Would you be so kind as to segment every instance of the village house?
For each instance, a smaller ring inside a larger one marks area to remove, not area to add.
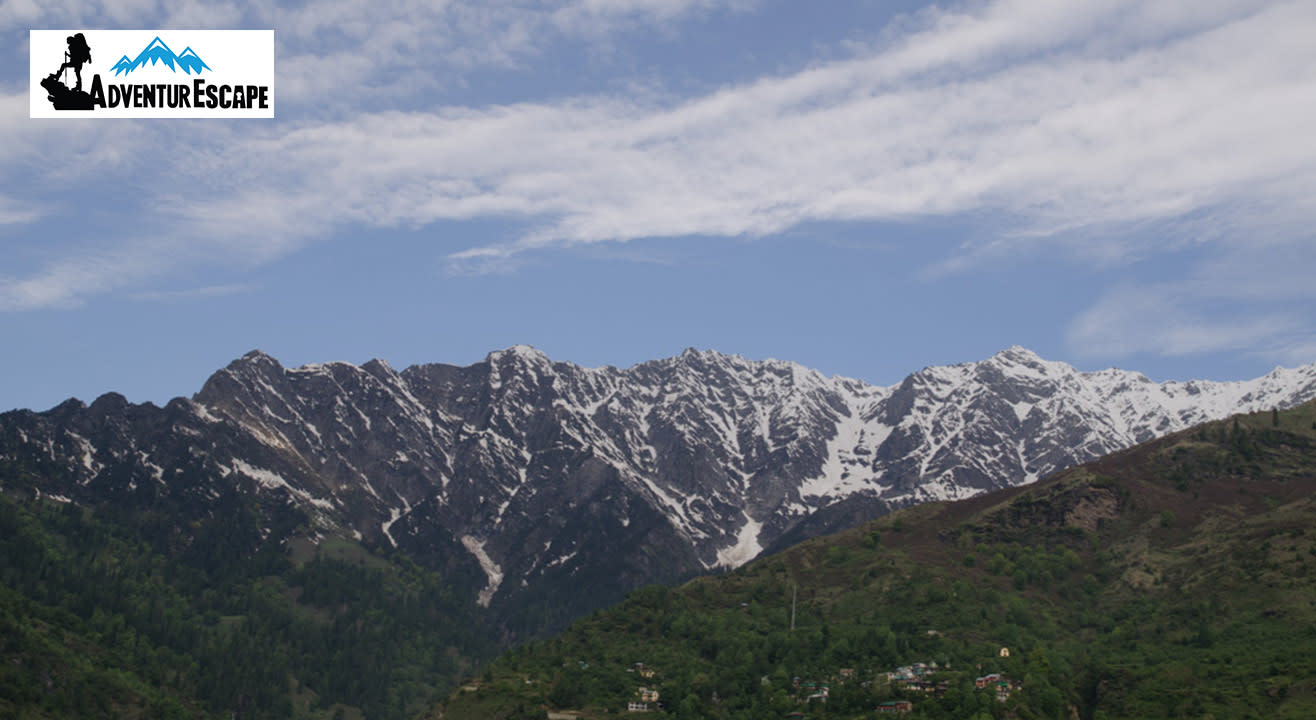
[[[1003,703],[1007,701],[1011,693],[1020,688],[1021,683],[1003,678],[996,683],[996,697],[997,701]]]
[[[913,711],[913,707],[912,702],[905,700],[897,700],[879,703],[875,711],[880,714],[905,714]]]
[[[908,680],[903,683],[903,688],[908,691],[915,692],[921,692],[927,694],[935,692],[937,688],[937,684],[927,680]]]
[[[641,702],[635,702],[633,701],[628,703],[628,707],[627,708],[629,712],[648,712],[649,708],[648,704]]]
[[[1009,699],[1010,694],[1021,687],[1020,683],[1013,681],[1006,677],[998,673],[993,673],[980,677],[975,680],[975,685],[977,689],[989,689],[993,691],[998,702],[1004,702]]]
[[[640,696],[640,700],[645,703],[656,702],[659,700],[659,691],[655,689],[639,688],[636,693]]]
[[[807,693],[806,700],[809,702],[821,702],[825,703],[830,693],[830,684],[826,682],[819,683],[815,681],[808,681],[802,684],[803,690]]]
[[[902,682],[921,679],[926,675],[933,673],[937,670],[937,664],[934,662],[930,664],[918,663],[901,667],[887,674],[889,680],[895,682]]]

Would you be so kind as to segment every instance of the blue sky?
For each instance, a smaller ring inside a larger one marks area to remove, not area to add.
[[[109,389],[156,403],[197,390],[210,372],[257,346],[292,365],[325,360],[470,363],[508,344],[531,343],[559,361],[626,366],[694,346],[795,362],[885,385],[925,365],[977,360],[1015,343],[1087,370],[1119,365],[1159,379],[1240,379],[1316,360],[1316,141],[1316,6],[1309,2],[1006,0],[930,4],[865,0],[615,0],[226,2],[6,2],[0,8],[0,298],[0,407],[47,408],[72,395],[88,400]],[[28,28],[275,28],[276,121],[41,121],[27,119]]]

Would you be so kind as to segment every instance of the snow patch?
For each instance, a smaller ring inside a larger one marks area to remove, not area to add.
[[[265,469],[256,467],[242,460],[235,458],[232,463],[235,470],[255,480],[264,487],[268,489],[285,488],[292,489],[285,479],[276,473]]]
[[[281,476],[271,471],[254,466],[242,460],[235,458],[232,461],[233,470],[253,479],[263,487],[270,490],[283,488],[293,495],[322,509],[332,510],[334,506],[331,501],[316,497],[301,489],[293,487]]]
[[[381,530],[393,547],[396,548],[397,544],[390,532],[391,526],[403,515],[403,511],[397,508],[390,509],[390,519],[381,523]]]
[[[217,423],[222,422],[220,418],[210,412],[209,408],[199,403],[192,403],[191,407],[195,415],[200,419],[208,423]]]
[[[746,523],[739,529],[736,542],[733,546],[719,550],[717,554],[718,558],[717,567],[736,568],[748,562],[761,553],[763,549],[758,540],[763,524],[754,520],[745,514]]]
[[[504,578],[504,574],[500,566],[494,562],[485,549],[486,542],[469,535],[461,537],[461,543],[476,558],[488,579],[486,586],[477,594],[477,603],[483,607],[488,607],[502,582]]]
[[[1013,403],[1012,406],[1016,418],[1021,422],[1025,419],[1033,407],[1033,403],[1026,402],[1020,401],[1022,402]]]
[[[241,424],[243,428],[259,441],[269,447],[282,450],[285,449],[291,449],[292,445],[282,433],[276,429],[277,437],[266,432],[263,428],[256,424],[251,422],[242,421]]]
[[[75,433],[69,432],[69,436],[76,440],[80,447],[81,451],[80,459],[82,464],[88,471],[96,472],[94,456],[97,450],[87,439]]]
[[[549,568],[565,564],[576,557],[579,551],[574,550],[552,561],[545,566],[545,568]]]
[[[824,497],[839,499],[859,491],[871,485],[866,466],[857,461],[852,451],[861,445],[866,425],[855,408],[849,407],[850,413],[837,419],[836,433],[828,443],[827,454],[819,476],[805,481],[799,488],[800,497]]]
[[[1021,484],[1032,484],[1038,480],[1038,472],[1034,469],[1030,469],[1030,465],[1026,453],[1026,439],[1021,438],[1016,445],[1016,453],[1020,468],[1024,471],[1024,478]]]
[[[44,498],[56,501],[60,503],[67,504],[72,502],[72,500],[64,495],[43,493],[39,488],[36,488],[36,499],[40,500]]]
[[[649,478],[642,475],[634,475],[653,496],[669,511],[667,514],[668,520],[681,530],[692,539],[705,538],[707,534],[699,530],[692,521],[683,503],[677,500],[671,495],[666,492],[655,482]]]
[[[142,466],[150,470],[154,480],[161,485],[165,484],[163,480],[164,469],[160,466],[150,461],[150,455],[143,451],[138,450],[139,461]]]

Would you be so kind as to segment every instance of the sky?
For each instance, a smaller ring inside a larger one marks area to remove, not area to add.
[[[291,366],[324,361],[468,364],[510,344],[532,344],[557,361],[624,367],[693,347],[789,361],[885,386],[924,366],[979,360],[1015,344],[1088,371],[1115,366],[1163,379],[1235,380],[1316,361],[1316,3],[1231,0],[987,0],[929,3],[864,0],[325,0],[297,3],[3,0],[0,16],[0,408],[46,409],[72,396],[88,402],[107,390],[156,404],[197,391],[210,374],[255,347]],[[29,120],[28,30],[274,28],[275,120]]]

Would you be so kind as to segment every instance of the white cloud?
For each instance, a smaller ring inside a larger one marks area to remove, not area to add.
[[[333,178],[351,184],[352,165],[370,161],[369,157],[311,157],[297,152],[297,138],[316,130],[317,117],[335,117],[423,95],[444,84],[461,83],[465,72],[482,67],[512,67],[575,33],[619,31],[649,23],[667,23],[716,6],[748,6],[747,0],[651,0],[636,5],[574,1],[381,0],[369,3],[339,0],[282,7],[272,2],[236,3],[147,0],[34,3],[10,0],[0,5],[0,34],[13,38],[14,54],[26,56],[27,27],[276,27],[280,117],[301,118],[272,127],[238,123],[76,123],[27,119],[28,91],[23,83],[12,93],[0,92],[0,127],[7,141],[0,145],[0,178],[16,193],[0,199],[0,226],[30,222],[45,212],[76,218],[95,205],[141,202],[133,220],[99,234],[95,245],[52,238],[45,267],[24,276],[12,264],[0,262],[0,311],[76,305],[85,297],[139,284],[144,280],[203,262],[243,266],[272,260],[349,221],[390,226],[412,222],[369,207],[371,197],[390,194],[390,187],[370,187],[347,212],[336,212],[325,199],[292,189],[311,186],[307,174],[334,167]],[[291,142],[285,158],[257,154]],[[240,217],[253,231],[236,235],[230,231]],[[564,20],[589,17],[588,29]],[[271,177],[288,183],[271,192]],[[374,121],[386,121],[390,113],[378,112]],[[180,216],[182,205],[196,208]]]
[[[1071,2],[1002,0],[961,10],[929,10],[895,24],[858,56],[684,100],[604,96],[424,112],[338,108],[328,121],[307,114],[269,126],[239,126],[198,144],[199,132],[179,131],[170,147],[184,153],[171,169],[215,184],[209,202],[180,204],[164,189],[147,200],[155,216],[204,248],[189,255],[228,252],[261,263],[348,226],[419,227],[441,220],[514,217],[530,230],[497,245],[458,249],[453,260],[474,270],[504,269],[527,249],[652,237],[766,235],[809,221],[903,220],[974,212],[993,219],[972,253],[1010,253],[1062,240],[1109,259],[1147,251],[1122,236],[1127,228],[1167,227],[1163,247],[1204,241],[1229,246],[1263,229],[1289,242],[1316,219],[1316,145],[1310,142],[1310,117],[1316,117],[1316,6],[1306,2]],[[515,64],[531,59],[548,31],[594,33],[601,21],[622,28],[740,4],[693,0],[549,3],[349,3],[344,0],[285,11],[257,5],[257,20],[273,19],[292,52],[280,58],[282,88],[294,98],[316,96],[328,69],[315,46],[332,49],[333,67],[377,102],[407,88],[426,88],[431,65]],[[1099,306],[1074,334],[1077,344],[1099,336],[1121,308]],[[66,290],[71,297],[116,287],[140,274],[115,267],[119,280],[97,280]],[[1192,333],[1184,319],[1168,352],[1219,345]],[[371,90],[367,81],[396,66],[404,79]],[[1209,215],[1213,236],[1198,236],[1194,225]],[[24,291],[24,308],[47,295]],[[22,279],[0,287],[11,298]],[[243,218],[241,235],[225,218]],[[1271,332],[1288,321],[1276,315]]]
[[[539,218],[538,227],[501,250],[658,236],[767,234],[806,220],[884,220],[977,211],[1000,212],[1015,221],[992,241],[1071,235],[1084,228],[1177,218],[1212,209],[1263,203],[1282,218],[1310,219],[1316,182],[1316,148],[1308,141],[1308,118],[1316,115],[1316,52],[1309,40],[1316,12],[1309,4],[1291,3],[1228,19],[1220,27],[1194,28],[1160,47],[1121,48],[1113,57],[1057,50],[1036,55],[1038,34],[999,26],[1032,22],[1037,4],[1012,2],[1019,15],[1002,19],[997,5],[984,21],[938,19],[933,28],[887,51],[658,108],[609,97],[425,113],[370,113],[252,141],[258,155],[272,159],[228,205],[251,210],[278,234],[293,229],[292,215],[312,235],[346,222],[398,227],[500,214]],[[925,72],[980,59],[966,48],[1006,55],[1022,48],[1026,56],[989,72],[928,77]]]

